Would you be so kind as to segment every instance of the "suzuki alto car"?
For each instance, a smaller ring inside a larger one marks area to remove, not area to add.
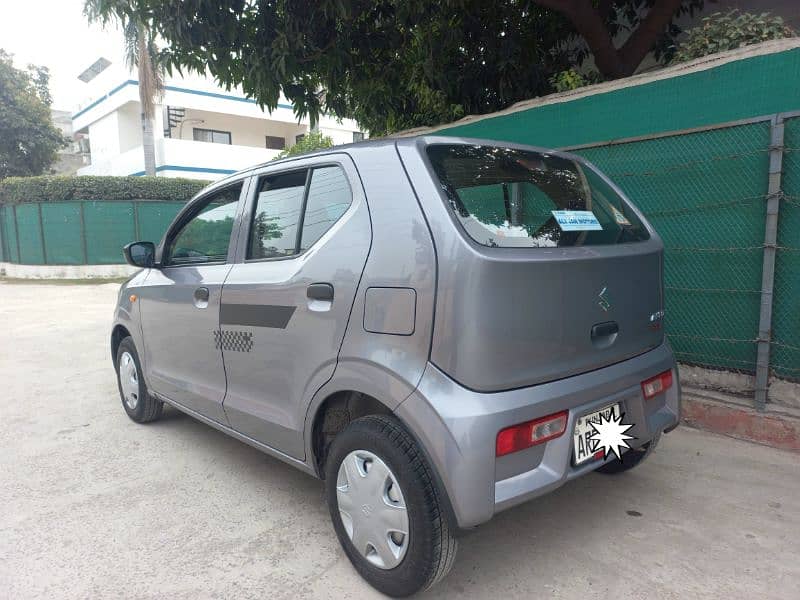
[[[126,260],[142,269],[121,287],[110,337],[124,411],[139,424],[158,419],[164,402],[324,481],[333,527],[351,563],[370,584],[390,596],[404,596],[425,589],[443,577],[453,565],[460,532],[483,524],[498,512],[545,493],[589,472],[619,473],[639,464],[679,420],[680,394],[674,357],[663,333],[663,242],[618,187],[582,158],[564,153],[492,141],[443,137],[376,140],[269,163],[232,175],[204,189],[181,210],[158,245],[139,241],[125,247]],[[624,415],[631,448],[618,458],[599,449],[593,426],[601,415]]]

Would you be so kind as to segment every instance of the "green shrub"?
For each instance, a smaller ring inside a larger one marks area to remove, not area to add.
[[[555,74],[549,79],[549,81],[555,92],[561,92],[573,90],[584,86],[588,84],[588,81],[579,73],[574,69],[568,69]]]
[[[299,141],[290,147],[282,151],[275,159],[278,159],[314,151],[315,150],[329,148],[333,146],[333,142],[331,138],[318,131],[312,131],[307,134]]]
[[[678,47],[672,61],[674,63],[688,61],[708,55],[770,40],[793,37],[796,33],[785,24],[782,18],[765,13],[758,14],[750,13],[742,13],[734,9],[727,13],[714,13],[703,19],[701,25],[687,31],[687,37]]]
[[[76,200],[153,200],[187,201],[210,182],[206,181],[178,178],[128,176],[124,177],[102,176],[37,176],[35,177],[11,177],[0,181],[0,204],[14,204],[32,202],[52,202]]]

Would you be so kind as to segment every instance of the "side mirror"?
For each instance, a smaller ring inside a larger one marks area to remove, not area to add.
[[[142,268],[151,268],[155,266],[155,245],[151,242],[132,242],[123,247],[123,253],[126,260],[130,265]]]

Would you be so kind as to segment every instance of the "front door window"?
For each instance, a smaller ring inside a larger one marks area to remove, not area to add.
[[[242,184],[239,183],[210,196],[195,215],[178,230],[169,244],[166,265],[173,266],[192,264],[224,263],[227,259],[229,245]]]

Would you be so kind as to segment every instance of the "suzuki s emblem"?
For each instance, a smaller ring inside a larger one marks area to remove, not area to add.
[[[611,304],[606,294],[607,290],[607,286],[604,286],[598,295],[598,300],[597,304],[601,307],[605,313],[611,308]]]

